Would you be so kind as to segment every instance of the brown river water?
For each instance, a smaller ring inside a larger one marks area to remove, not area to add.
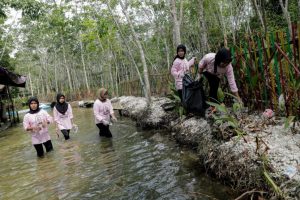
[[[100,199],[173,199],[199,199],[203,200],[216,199],[233,199],[233,191],[226,187],[199,170],[200,168],[195,154],[180,147],[163,132],[159,131],[142,131],[137,129],[134,122],[127,118],[122,118],[110,127],[113,137],[112,139],[100,138],[98,134],[98,130],[94,123],[92,109],[82,108],[73,108],[75,123],[80,127],[77,133],[71,133],[69,141],[64,141],[62,134],[59,139],[54,132],[54,125],[50,125],[50,130],[54,151],[46,154],[44,158],[37,158],[35,150],[31,143],[30,136],[23,129],[21,123],[16,126],[0,132],[0,199]],[[51,110],[47,111],[52,114]]]

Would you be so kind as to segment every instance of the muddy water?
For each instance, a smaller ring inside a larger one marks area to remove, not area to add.
[[[113,134],[113,139],[100,138],[94,121],[91,109],[74,109],[75,122],[79,127],[79,132],[71,134],[71,140],[65,142],[63,137],[57,138],[52,124],[50,130],[54,148],[53,152],[47,153],[44,158],[37,158],[29,136],[22,128],[21,124],[7,130],[0,132],[0,199],[138,199],[233,199],[229,189],[200,172],[196,156],[191,152],[178,147],[176,143],[168,138],[163,132],[156,131],[144,132],[137,130],[134,123],[125,117],[110,127]]]

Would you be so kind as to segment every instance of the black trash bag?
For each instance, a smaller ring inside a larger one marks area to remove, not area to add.
[[[189,74],[185,74],[183,78],[182,98],[182,103],[184,108],[186,109],[187,113],[191,113],[200,116],[204,117],[205,115],[205,110],[207,107],[205,95],[203,88],[203,77],[199,80],[195,81]]]

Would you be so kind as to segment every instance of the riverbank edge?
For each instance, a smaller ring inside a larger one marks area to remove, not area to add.
[[[241,193],[248,191],[253,191],[248,194],[252,195],[256,191],[263,191],[268,193],[265,196],[271,199],[278,199],[281,192],[285,199],[300,199],[300,177],[299,173],[300,153],[300,143],[300,139],[299,134],[294,135],[287,130],[283,130],[283,125],[273,125],[267,126],[258,133],[248,132],[246,129],[247,135],[242,139],[237,136],[225,141],[215,137],[213,122],[202,118],[191,117],[191,118],[180,119],[176,113],[172,108],[173,101],[167,98],[153,98],[151,103],[148,107],[146,99],[142,97],[124,96],[112,99],[112,104],[117,104],[122,107],[122,115],[129,117],[137,121],[137,125],[145,129],[156,129],[160,128],[167,129],[171,136],[180,144],[196,150],[201,165],[209,173]],[[257,139],[264,138],[260,140],[268,144],[264,145],[259,145]],[[267,151],[268,157],[262,157],[262,151]],[[286,144],[282,144],[286,141],[294,141],[294,143]],[[292,169],[291,175],[288,170]],[[265,145],[270,149],[266,150]]]

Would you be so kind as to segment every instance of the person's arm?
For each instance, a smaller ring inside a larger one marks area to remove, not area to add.
[[[113,120],[116,121],[117,121],[117,118],[115,117],[112,104],[110,102],[110,114]]]
[[[93,109],[94,115],[96,119],[100,122],[104,121],[103,120],[103,115],[102,117],[100,113],[99,112],[99,110],[101,105],[98,104],[96,100],[93,107]]]
[[[198,73],[201,74],[202,74],[207,65],[207,59],[205,55],[199,62],[198,69]]]
[[[172,77],[173,76],[176,80],[176,78],[180,78],[184,73],[183,70],[180,65],[181,64],[180,61],[176,60],[173,62],[173,64],[171,70]]]
[[[55,124],[56,130],[57,132],[58,130],[58,122],[59,118],[58,120],[58,114],[56,109],[54,106],[53,111],[53,116]]]
[[[76,124],[74,124],[73,118],[73,114],[71,105],[69,103],[68,106],[68,115],[70,119],[72,126],[76,126]]]
[[[231,64],[230,63],[226,72],[227,79],[231,90],[232,94],[236,96],[239,102],[240,101],[241,103],[241,99],[239,95],[238,90],[235,79],[233,71],[233,68]]]
[[[43,128],[46,128],[49,124],[53,122],[53,118],[45,111],[43,111],[45,116],[45,119],[44,119],[42,124]]]
[[[194,57],[189,61],[188,62],[188,66],[189,68],[195,64],[196,57]]]

